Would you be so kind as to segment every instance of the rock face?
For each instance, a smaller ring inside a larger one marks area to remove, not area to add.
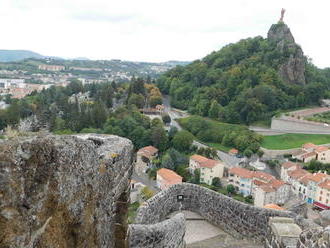
[[[76,247],[127,247],[126,237],[127,231],[126,217],[129,194],[129,181],[132,171],[132,156],[133,146],[129,140],[115,136],[89,134],[78,136],[58,136],[46,135],[42,137],[24,138],[18,141],[6,141],[0,143],[0,247],[19,247],[23,248],[42,247],[59,247],[63,248]]]
[[[305,67],[306,59],[301,48],[296,44],[294,39],[288,26],[282,22],[277,23],[279,24],[273,24],[268,32],[268,40],[275,43],[278,50],[280,52],[286,57],[285,61],[279,66],[279,73],[281,77],[285,82],[295,84],[304,85],[306,82],[304,72],[305,74]]]

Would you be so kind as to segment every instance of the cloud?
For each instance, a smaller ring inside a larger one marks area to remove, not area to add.
[[[111,22],[115,23],[122,22],[126,22],[134,19],[135,17],[136,19],[136,15],[121,15],[109,14],[101,12],[79,12],[81,13],[76,13],[71,15],[72,18],[79,21],[83,21],[102,22]]]
[[[1,40],[2,49],[29,49],[47,55],[52,55],[66,57],[86,57],[108,59],[116,58],[128,60],[153,61],[178,60],[193,60],[203,57],[212,51],[216,50],[229,43],[235,42],[241,39],[261,35],[265,37],[271,24],[278,21],[281,7],[288,9],[284,20],[290,27],[295,39],[318,66],[330,66],[330,60],[326,53],[330,39],[330,35],[326,32],[330,17],[328,13],[330,2],[326,0],[318,0],[316,4],[306,0],[279,0],[275,1],[255,0],[240,0],[230,1],[208,0],[169,0],[165,1],[157,0],[58,0],[54,1],[36,0],[0,0],[0,23],[2,23],[2,31],[6,38]]]

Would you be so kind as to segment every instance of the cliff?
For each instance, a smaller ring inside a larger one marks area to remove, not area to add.
[[[111,135],[96,135],[62,136],[48,135],[30,138],[0,142],[0,247],[19,247],[23,248],[42,247],[59,247],[63,248],[76,247],[127,247],[126,240],[127,227],[126,218],[129,195],[129,181],[132,171],[132,156],[133,146],[129,140]]]
[[[306,84],[305,75],[304,76],[305,71],[305,67],[306,59],[300,46],[296,44],[293,36],[288,26],[284,22],[280,22],[277,24],[273,24],[268,32],[267,38],[271,42],[276,43],[276,47],[278,51],[282,54],[284,54],[286,58],[283,62],[279,67],[279,75],[285,82],[295,84],[304,85]]]

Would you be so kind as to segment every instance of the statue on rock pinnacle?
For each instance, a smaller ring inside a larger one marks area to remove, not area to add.
[[[286,10],[283,8],[281,10],[281,16],[279,22],[285,22],[283,21],[284,15]]]

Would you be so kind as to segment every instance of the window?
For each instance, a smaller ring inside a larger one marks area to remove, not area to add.
[[[326,204],[330,203],[329,202],[328,198],[326,201]]]
[[[320,193],[322,196],[323,192],[323,191],[321,191]]]
[[[322,201],[322,197],[319,197],[319,201]]]

